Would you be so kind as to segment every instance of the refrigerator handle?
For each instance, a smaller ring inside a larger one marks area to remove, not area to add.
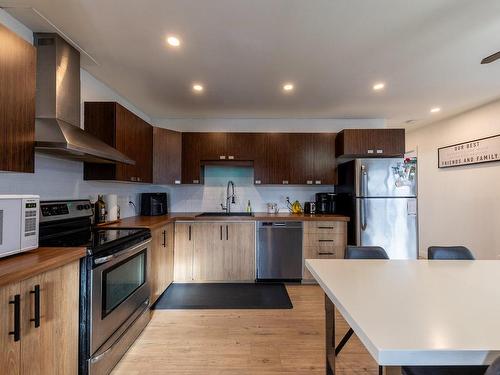
[[[366,216],[366,198],[362,198],[364,199],[361,199],[360,213],[360,222],[361,230],[364,231],[365,231],[367,227]]]
[[[368,177],[366,167],[365,165],[361,165],[361,193],[362,197],[366,197],[367,195],[367,182]]]

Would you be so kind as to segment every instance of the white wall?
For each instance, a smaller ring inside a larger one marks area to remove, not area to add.
[[[334,186],[255,186],[253,182],[253,168],[227,167],[214,167],[206,166],[205,171],[205,178],[204,185],[172,186],[170,190],[171,210],[175,212],[192,212],[221,211],[221,203],[225,203],[227,180],[232,180],[235,184],[236,204],[231,207],[232,212],[245,211],[249,199],[254,212],[263,212],[267,210],[266,203],[271,202],[278,203],[281,212],[286,212],[286,197],[288,196],[292,202],[297,199],[302,204],[306,201],[314,201],[316,192],[323,192],[334,191]]]
[[[500,259],[500,163],[496,162],[463,167],[437,169],[437,148],[484,137],[500,134],[500,100],[454,117],[408,132],[406,136],[407,149],[417,149],[418,155],[419,208],[420,242],[421,255],[425,255],[427,247],[433,245],[465,245],[473,251],[478,259]]]
[[[212,131],[253,132],[337,132],[346,128],[382,128],[386,126],[385,120],[381,119],[302,119],[296,118],[288,119],[284,118],[258,119],[247,118],[243,119],[231,118],[185,118],[183,119],[154,119],[153,122],[157,126],[180,131]]]
[[[122,217],[131,216],[136,214],[133,206],[128,204],[129,200],[133,201],[139,209],[138,194],[144,191],[169,191],[166,187],[131,184],[94,182],[83,181],[83,163],[49,157],[37,154],[35,158],[35,174],[9,173],[0,173],[0,194],[38,194],[43,199],[64,199],[87,198],[95,200],[98,193],[118,193]],[[81,68],[81,93],[82,107],[84,101],[99,100],[117,101],[146,121],[150,121],[147,115],[142,112],[110,88]],[[32,32],[0,8],[0,22],[27,40],[32,44]]]

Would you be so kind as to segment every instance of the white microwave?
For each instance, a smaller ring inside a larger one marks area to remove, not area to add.
[[[4,257],[10,255],[34,249],[38,247],[39,213],[39,196],[33,195],[0,195],[0,257]]]

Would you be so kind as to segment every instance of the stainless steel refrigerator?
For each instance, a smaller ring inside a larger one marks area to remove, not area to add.
[[[348,243],[352,245],[365,246],[380,246],[384,248],[391,259],[416,259],[418,255],[417,179],[417,167],[415,158],[402,158],[374,159],[356,159],[339,165],[338,170],[337,203],[340,212],[350,216],[351,220],[348,226]]]

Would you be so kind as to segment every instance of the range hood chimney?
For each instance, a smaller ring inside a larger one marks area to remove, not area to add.
[[[135,164],[135,162],[114,148],[80,128],[80,53],[56,33],[34,33],[34,39],[37,50],[36,114],[35,125],[35,151],[66,158],[97,163],[116,163]]]

